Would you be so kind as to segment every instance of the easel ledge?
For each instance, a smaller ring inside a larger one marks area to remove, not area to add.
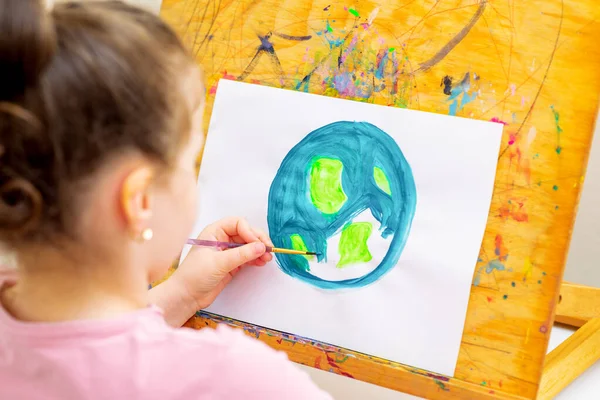
[[[339,369],[338,363],[346,364],[359,363],[364,367],[349,377],[368,382],[375,382],[379,385],[395,390],[420,396],[430,399],[494,399],[517,400],[526,398],[457,379],[435,374],[419,369],[316,342],[268,329],[244,324],[227,318],[200,312],[185,325],[195,329],[210,327],[215,328],[217,324],[224,323],[236,328],[242,328],[246,334],[257,337],[274,347],[287,353],[292,361],[323,370]],[[547,355],[537,397],[540,400],[552,399],[591,366],[600,359],[600,289],[565,282],[562,284],[555,318],[556,322],[580,328],[572,336]],[[308,345],[315,351],[326,355],[321,362],[314,363],[314,356],[304,345]]]

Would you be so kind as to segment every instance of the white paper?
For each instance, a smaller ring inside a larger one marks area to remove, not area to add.
[[[417,205],[408,239],[396,266],[379,280],[363,288],[332,291],[319,289],[283,273],[274,261],[264,268],[246,268],[238,275],[207,311],[239,320],[316,340],[446,375],[453,375],[459,351],[473,274],[485,227],[491,199],[502,129],[500,124],[368,104],[230,81],[222,80],[219,84],[198,182],[200,212],[193,235],[197,235],[203,227],[221,218],[233,215],[246,217],[250,223],[267,231],[267,205],[271,183],[285,155],[311,131],[336,121],[370,122],[394,138],[411,167],[417,191]],[[340,270],[330,261],[310,270],[326,279],[334,279],[337,273],[366,273]],[[373,258],[381,257],[379,244],[373,244]]]

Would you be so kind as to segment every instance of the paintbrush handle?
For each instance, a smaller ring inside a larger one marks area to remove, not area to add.
[[[200,246],[217,248],[224,249],[228,249],[241,247],[246,244],[235,243],[195,239],[188,239],[187,244]],[[310,253],[310,252],[288,249],[266,246],[266,252],[273,253],[277,253],[295,255],[315,255],[315,253]]]
[[[205,240],[197,239],[188,239],[186,244],[208,247],[212,247],[224,249],[229,249],[236,248],[246,245],[244,244],[235,243],[229,242],[225,242]],[[271,246],[266,246],[266,252],[271,252],[274,250]]]

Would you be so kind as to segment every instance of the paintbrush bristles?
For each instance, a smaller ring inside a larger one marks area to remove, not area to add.
[[[276,248],[274,247],[270,250],[274,253],[286,254],[295,255],[316,256],[317,254],[318,253],[303,251],[288,249]]]

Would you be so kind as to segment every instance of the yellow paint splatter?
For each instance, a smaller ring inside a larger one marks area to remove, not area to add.
[[[531,276],[533,268],[533,263],[532,265],[531,260],[528,256],[525,260],[523,270],[523,280],[525,281]]]

